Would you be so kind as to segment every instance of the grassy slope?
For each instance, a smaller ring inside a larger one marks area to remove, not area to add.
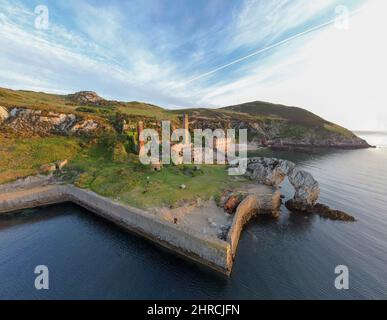
[[[224,166],[212,166],[206,165],[202,166],[200,171],[195,171],[193,165],[183,166],[167,166],[160,172],[152,171],[150,167],[140,164],[136,155],[129,154],[127,159],[123,161],[113,161],[111,149],[99,144],[89,145],[80,138],[60,137],[40,137],[28,139],[6,138],[0,134],[0,184],[12,181],[19,178],[37,174],[41,165],[69,158],[70,162],[62,174],[66,179],[80,187],[92,190],[102,195],[119,200],[124,203],[141,208],[148,208],[160,206],[173,206],[182,201],[189,201],[198,198],[207,199],[212,196],[218,196],[224,187],[230,188],[243,182],[243,178],[229,177]],[[181,184],[186,184],[186,189],[180,189]]]
[[[291,107],[263,102],[256,102],[246,103],[244,104],[222,108],[222,110],[244,113],[254,116],[263,116],[283,119],[296,124],[300,124],[310,126],[319,126],[327,121],[316,115],[306,110],[299,108],[295,107]]]
[[[0,105],[7,107],[14,107],[14,106],[56,111],[68,113],[73,112],[87,113],[103,117],[111,115],[117,112],[129,115],[138,116],[153,117],[157,119],[168,118],[173,117],[173,115],[163,108],[149,104],[133,101],[135,102],[124,102],[108,101],[105,106],[97,107],[92,105],[88,106],[80,105],[71,100],[65,95],[61,95],[49,94],[41,92],[25,91],[17,91],[9,89],[0,88]]]
[[[0,184],[15,180],[16,179],[37,174],[41,165],[65,159],[71,159],[75,158],[80,148],[79,146],[78,139],[74,138],[53,136],[55,137],[21,139],[6,137],[0,134]]]
[[[291,135],[289,136],[300,137],[304,132],[311,131],[315,131],[315,133],[322,135],[326,134],[330,132],[349,137],[353,136],[352,132],[336,124],[330,122],[304,109],[296,107],[292,107],[264,102],[258,101],[222,108],[220,110],[235,112],[255,117],[266,117],[274,119],[283,119],[288,125],[288,126],[283,133],[284,136]]]

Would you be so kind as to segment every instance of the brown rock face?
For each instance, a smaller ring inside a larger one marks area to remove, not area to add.
[[[297,211],[306,213],[311,214],[313,213],[332,220],[338,220],[340,221],[353,222],[357,220],[354,217],[342,211],[332,209],[326,205],[318,203],[314,205],[309,205],[294,201],[295,200],[290,200],[285,203],[285,205],[288,209],[292,211]]]
[[[232,195],[231,195],[226,202],[224,206],[224,210],[230,214],[233,214],[240,203],[241,201],[238,196]]]

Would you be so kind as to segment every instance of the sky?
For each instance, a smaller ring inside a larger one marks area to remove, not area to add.
[[[109,1],[95,0],[0,0],[0,87],[66,94],[83,90],[91,90],[108,99],[131,101],[143,101],[169,108],[204,107],[214,108],[258,100],[301,107],[348,128],[356,130],[387,130],[387,44],[385,33],[387,29],[387,1],[383,0],[145,0],[113,0]]]

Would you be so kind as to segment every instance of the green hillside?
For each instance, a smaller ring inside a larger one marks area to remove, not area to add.
[[[266,116],[274,118],[278,118],[286,120],[293,123],[310,126],[323,126],[324,124],[329,122],[314,114],[304,109],[296,107],[292,107],[264,102],[257,101],[255,102],[251,102],[238,105],[221,108],[221,110],[232,111],[236,112],[243,113],[253,116]]]
[[[121,113],[129,115],[150,117],[158,119],[165,117],[169,118],[168,111],[160,107],[153,105],[136,101],[130,102],[121,102],[102,99],[102,103],[94,103],[91,101],[88,103],[81,103],[75,99],[73,94],[67,95],[63,95],[49,94],[41,92],[37,92],[22,90],[13,90],[4,88],[0,88],[0,105],[7,107],[26,107],[34,109],[38,109],[69,113],[72,112],[88,113],[104,117],[117,113]]]
[[[352,132],[340,126],[330,122],[304,109],[257,101],[217,109],[197,108],[174,110],[170,110],[147,103],[134,101],[130,102],[122,102],[103,99],[93,92],[79,92],[74,94],[64,95],[51,94],[21,90],[16,91],[10,89],[0,88],[0,105],[10,108],[15,107],[23,107],[68,113],[73,113],[77,115],[95,118],[102,118],[109,121],[118,129],[120,124],[124,120],[134,125],[138,120],[143,120],[149,125],[153,121],[155,125],[162,120],[170,120],[179,125],[182,113],[189,114],[194,128],[247,128],[249,133],[249,140],[287,140],[292,144],[312,144],[316,142],[322,146],[324,141],[328,141],[328,146],[338,142],[347,145],[355,144],[367,146],[359,140]]]

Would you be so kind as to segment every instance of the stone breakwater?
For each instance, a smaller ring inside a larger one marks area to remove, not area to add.
[[[146,211],[124,205],[90,191],[78,188],[72,185],[53,184],[47,177],[37,177],[2,186],[0,190],[0,214],[7,214],[24,209],[67,202],[75,203],[129,231],[136,233],[147,239],[189,259],[211,268],[225,275],[230,275],[240,234],[245,223],[254,215],[260,213],[276,211],[280,204],[279,194],[262,194],[252,195],[245,199],[238,207],[228,234],[225,240],[201,233],[188,227],[166,221]]]
[[[275,191],[274,193],[266,194],[252,194],[246,197],[239,205],[236,210],[231,228],[228,234],[227,241],[230,245],[230,249],[233,260],[234,259],[242,230],[244,226],[250,219],[256,215],[263,214],[269,214],[275,217],[279,215],[279,208],[281,204],[280,191]]]

